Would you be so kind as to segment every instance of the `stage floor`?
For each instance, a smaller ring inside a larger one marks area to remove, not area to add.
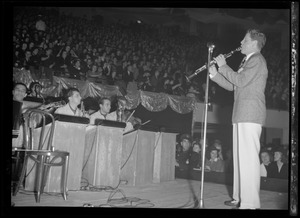
[[[200,198],[200,190],[201,182],[193,180],[179,179],[175,179],[174,181],[164,182],[155,184],[153,183],[137,187],[120,184],[118,188],[119,191],[114,192],[102,190],[100,191],[68,191],[68,200],[64,201],[62,195],[58,193],[42,193],[40,203],[36,203],[33,193],[22,190],[15,196],[12,196],[12,201],[15,205],[15,207],[81,207],[85,204],[89,204],[95,207],[104,206],[126,207],[130,206],[146,208],[194,208],[195,200]],[[232,187],[220,184],[205,182],[204,185],[203,200],[205,209],[230,209],[232,208],[224,205],[224,201],[229,200],[229,196],[232,191]],[[288,193],[283,193],[261,190],[260,194],[261,202],[261,210],[288,210]],[[128,202],[119,202],[122,197],[126,197],[131,200]],[[109,197],[113,200],[110,205],[106,205]],[[137,202],[137,198],[145,200]]]

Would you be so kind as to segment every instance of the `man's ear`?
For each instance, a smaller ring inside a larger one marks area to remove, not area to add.
[[[257,40],[253,40],[252,42],[253,44],[253,48],[257,48],[257,45],[258,41]]]

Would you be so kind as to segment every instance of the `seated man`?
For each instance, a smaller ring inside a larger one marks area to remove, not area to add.
[[[67,93],[68,101],[69,102],[65,105],[59,108],[55,111],[55,114],[71,115],[72,116],[86,117],[89,118],[89,115],[82,110],[77,107],[81,104],[81,96],[79,90],[76,88],[70,88]]]
[[[95,124],[95,120],[98,119],[111,120],[116,121],[117,119],[115,115],[113,114],[109,114],[111,107],[111,100],[109,98],[105,97],[104,97],[100,99],[99,104],[100,109],[96,112],[91,115],[90,118],[90,124]]]
[[[188,134],[182,134],[180,138],[180,147],[179,147],[177,152],[176,153],[176,159],[175,166],[179,167],[180,170],[188,170],[189,168],[189,162],[191,155],[191,136]]]
[[[115,121],[119,121],[126,122],[126,128],[125,126],[124,132],[127,132],[133,129],[133,124],[127,120],[124,120],[118,119],[117,110],[110,113],[111,107],[111,101],[109,98],[105,97],[104,97],[100,99],[99,105],[100,109],[96,112],[91,115],[90,120],[90,124],[95,124],[95,120],[98,119],[110,120]],[[121,103],[125,108],[123,101],[118,101],[119,107]]]
[[[23,100],[27,95],[28,91],[27,86],[23,83],[15,83],[14,88],[12,94],[13,92],[13,99],[14,101],[23,102]]]

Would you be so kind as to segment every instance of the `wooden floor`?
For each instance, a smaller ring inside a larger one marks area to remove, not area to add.
[[[95,207],[103,206],[110,207],[122,207],[163,208],[194,208],[195,200],[200,198],[200,188],[201,184],[199,181],[180,179],[176,179],[172,181],[154,184],[154,183],[138,187],[129,186],[124,184],[120,184],[117,191],[70,191],[68,193],[68,199],[65,201],[59,193],[42,193],[40,203],[36,203],[33,193],[22,190],[15,196],[12,196],[12,201],[16,207],[83,207],[84,204],[89,204]],[[224,205],[224,201],[229,200],[230,193],[232,193],[232,187],[222,184],[218,184],[205,182],[204,185],[203,197],[204,209],[232,209],[229,207]],[[261,204],[261,210],[288,210],[288,193],[283,193],[261,190],[260,194]],[[129,202],[121,202],[120,199],[126,197]],[[107,205],[109,198],[113,200]]]

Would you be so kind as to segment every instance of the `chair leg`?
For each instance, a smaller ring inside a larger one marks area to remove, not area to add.
[[[35,185],[36,197],[36,202],[39,203],[40,201],[40,197],[42,189],[42,179],[44,172],[43,174],[44,169],[43,171],[44,165],[44,155],[39,155],[38,159],[39,163],[37,163],[36,174],[36,181]]]
[[[25,153],[24,162],[22,168],[21,174],[16,186],[14,190],[13,191],[13,196],[17,196],[16,195],[19,190],[20,186],[22,183],[24,179],[26,171],[28,159],[28,155],[26,154]]]
[[[42,178],[41,189],[41,193],[45,192],[44,191],[44,189],[46,185],[48,178],[49,174],[50,166],[46,165],[44,165]],[[49,163],[49,162],[48,158],[50,157],[46,157],[46,160],[45,158],[44,163],[47,163],[45,164]]]
[[[67,200],[67,184],[68,170],[69,160],[69,156],[66,156],[64,162],[64,163],[62,167],[61,180],[61,188],[64,200]]]

